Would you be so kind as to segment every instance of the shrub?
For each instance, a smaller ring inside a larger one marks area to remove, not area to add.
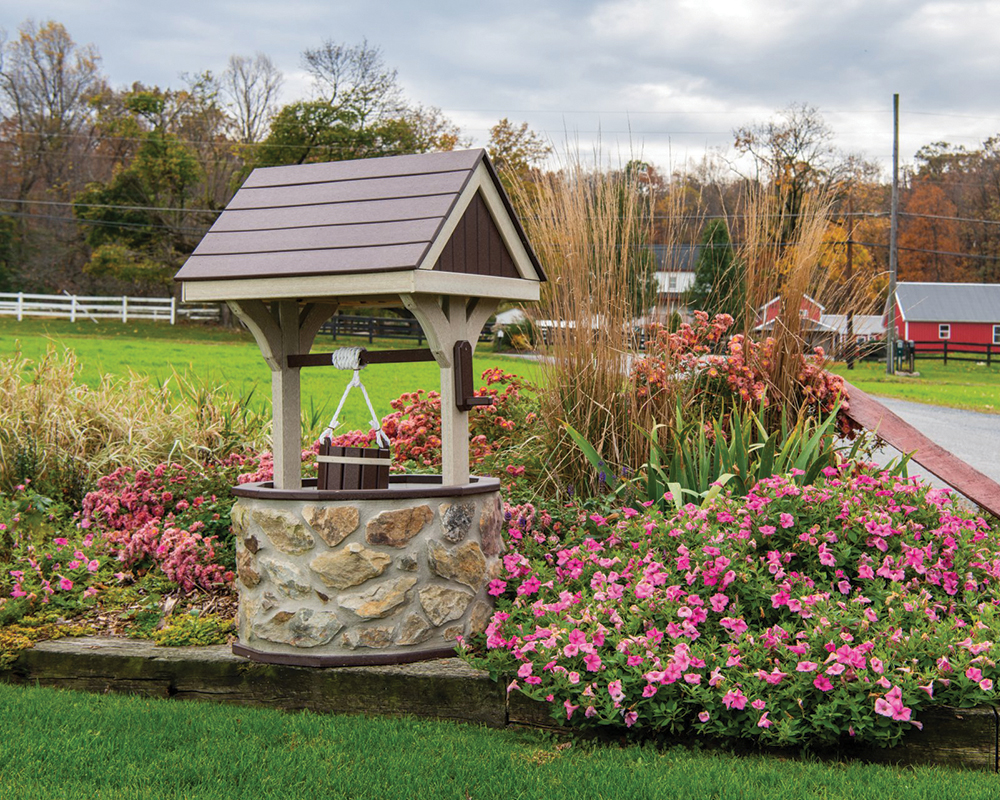
[[[247,458],[233,454],[223,461],[189,468],[175,463],[160,464],[151,470],[134,470],[125,466],[98,480],[98,488],[83,499],[80,527],[99,532],[111,553],[124,568],[142,572],[155,567],[184,591],[209,590],[225,585],[232,580],[235,567],[235,550],[230,531],[230,513],[233,503],[229,490],[247,464]]]
[[[499,604],[480,648],[465,651],[472,663],[513,678],[508,688],[552,704],[553,715],[562,720],[666,732],[755,739],[768,744],[828,744],[842,739],[893,745],[932,702],[967,707],[992,701],[994,682],[1000,678],[995,651],[999,631],[1000,531],[955,506],[946,492],[849,464],[829,469],[816,485],[800,487],[784,476],[766,479],[744,498],[720,497],[704,509],[689,505],[673,517],[625,507],[614,520],[593,513],[585,524],[546,528],[539,512],[510,509],[512,551],[503,557],[505,574],[489,585]]]
[[[76,381],[76,359],[72,351],[57,352],[53,347],[37,363],[18,355],[0,360],[0,395],[5,399],[0,410],[0,491],[8,491],[30,479],[40,493],[77,503],[98,477],[123,466],[146,470],[165,460],[222,458],[236,448],[262,448],[267,431],[267,418],[251,409],[246,398],[231,395],[224,387],[212,387],[176,374],[161,386],[136,373],[120,379],[105,377],[96,389]]]

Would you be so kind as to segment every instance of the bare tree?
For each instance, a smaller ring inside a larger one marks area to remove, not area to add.
[[[359,44],[351,46],[327,40],[318,48],[305,50],[302,55],[305,68],[313,77],[318,94],[335,108],[349,110],[357,119],[359,128],[400,115],[407,110],[402,91],[398,84],[397,71],[386,66],[381,48],[369,45],[366,39]]]
[[[263,140],[269,122],[277,107],[277,97],[283,81],[282,74],[265,53],[257,52],[253,57],[237,55],[230,56],[227,68],[221,78],[222,91],[229,101],[229,106],[235,120],[239,142],[247,144]]]
[[[93,45],[78,47],[61,23],[49,21],[40,26],[29,20],[20,27],[18,37],[12,41],[0,40],[0,110],[6,123],[5,139],[12,142],[19,175],[18,198],[25,199],[40,179],[49,188],[63,185],[72,169],[70,153],[82,145],[78,138],[93,114],[88,101],[102,90],[104,82],[99,69],[100,58]]]

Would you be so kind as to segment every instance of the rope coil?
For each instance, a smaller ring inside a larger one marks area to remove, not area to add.
[[[376,441],[380,447],[389,448],[391,443],[382,429],[365,387],[360,380],[361,356],[366,350],[362,347],[343,347],[331,353],[331,365],[340,370],[353,370],[353,375],[342,396],[331,421],[320,436],[320,442],[332,440],[333,432],[339,424],[339,415],[352,388],[358,387],[361,391],[371,416],[369,423],[371,430],[375,431]]]

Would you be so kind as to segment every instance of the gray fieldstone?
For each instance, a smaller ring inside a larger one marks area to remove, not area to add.
[[[396,559],[396,566],[400,571],[413,572],[417,570],[419,565],[416,557],[411,554],[405,554]]]
[[[250,535],[243,538],[243,543],[246,549],[251,553],[256,554],[260,549],[260,545],[258,540],[255,535]]]
[[[463,616],[473,596],[464,590],[438,586],[427,586],[418,591],[419,601],[424,611],[435,626],[439,626],[449,621],[458,619]]]
[[[259,584],[261,577],[256,559],[251,552],[246,549],[240,548],[237,553],[236,563],[237,565],[237,573],[241,582],[248,588],[254,588]]]
[[[369,521],[366,527],[366,539],[369,544],[403,548],[433,517],[433,512],[427,504],[419,506],[390,511],[383,511]]]
[[[360,646],[372,648],[385,648],[391,646],[393,642],[393,631],[392,627],[377,626],[365,628],[348,630],[343,634],[342,643],[353,650]]]
[[[323,553],[311,561],[310,567],[319,577],[326,586],[335,589],[345,589],[357,585],[382,574],[391,562],[391,557],[387,554],[371,550],[358,543],[351,543],[333,552]]]
[[[464,584],[476,592],[484,585],[487,572],[486,560],[478,543],[470,540],[451,551],[438,542],[432,541],[428,543],[428,557],[431,568],[438,576]]]
[[[292,599],[304,598],[312,592],[311,581],[303,570],[293,565],[271,559],[262,559],[259,563],[261,576],[273,584],[280,594]]]
[[[403,622],[398,632],[395,642],[396,644],[405,646],[418,644],[426,640],[433,633],[433,628],[430,623],[418,614],[412,612]]]
[[[238,538],[245,536],[249,529],[249,512],[246,506],[240,503],[236,503],[232,508],[230,513],[231,525],[231,529],[235,537]]]
[[[407,601],[407,593],[417,584],[417,579],[410,577],[402,577],[394,580],[386,581],[371,590],[354,595],[339,597],[340,606],[354,612],[357,616],[367,619],[380,619],[389,616],[400,606]]]
[[[358,528],[360,517],[359,508],[352,506],[325,506],[305,505],[302,510],[303,517],[311,528],[317,533],[328,546],[333,547],[337,546],[349,535]]]
[[[265,533],[275,548],[285,553],[293,555],[304,553],[313,548],[315,544],[314,537],[307,530],[305,524],[290,512],[281,510],[259,509],[253,512],[253,519]]]
[[[265,591],[262,596],[260,604],[260,609],[264,611],[268,611],[278,606],[279,601],[276,595],[269,591]],[[244,602],[241,597],[240,604],[241,608]],[[256,616],[256,612],[254,612],[252,616]]]
[[[447,644],[456,644],[457,637],[464,636],[464,632],[462,626],[450,626],[442,631],[442,637]]]
[[[460,503],[443,503],[439,505],[439,513],[441,521],[443,537],[449,542],[457,543],[465,539],[471,528],[475,513],[475,504],[467,502]]]
[[[491,502],[487,501],[480,516],[480,538],[484,554],[490,558],[497,556],[503,551],[504,545],[502,537],[503,523],[503,515],[500,501],[498,497]]]
[[[259,638],[279,644],[285,644],[297,647],[314,647],[328,644],[344,626],[333,613],[308,609],[301,609],[296,612],[279,611],[266,621],[254,622],[252,629],[253,634]]]
[[[483,633],[493,615],[494,610],[487,602],[479,601],[473,608],[469,618],[469,633]]]

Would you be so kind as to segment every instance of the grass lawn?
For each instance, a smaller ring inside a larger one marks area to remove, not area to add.
[[[950,362],[947,366],[939,361],[917,361],[918,377],[886,376],[884,363],[870,362],[858,362],[854,370],[848,370],[845,363],[834,363],[831,369],[862,390],[873,395],[990,413],[1000,413],[1000,361],[989,367],[972,362]]]
[[[782,800],[813,798],[861,800],[868,798],[995,798],[997,791],[996,775],[926,767],[913,769],[697,752],[681,748],[660,750],[648,745],[623,748],[579,743],[561,745],[553,736],[531,731],[497,731],[469,725],[424,720],[287,714],[275,711],[0,685],[0,798],[78,798],[116,800],[139,798],[226,798],[262,800],[269,798],[451,798],[469,800],[476,798],[624,798],[727,798]]]
[[[270,406],[270,373],[250,333],[199,325],[169,325],[160,323],[80,322],[75,324],[62,320],[25,320],[19,323],[13,318],[0,318],[0,358],[10,356],[18,346],[28,358],[37,359],[52,345],[73,350],[78,358],[78,379],[95,386],[104,374],[125,375],[130,368],[161,383],[171,378],[175,370],[215,386],[226,386],[238,393],[254,392],[254,402]],[[380,417],[392,411],[388,402],[406,391],[439,389],[441,373],[433,362],[372,366],[362,371],[362,378]],[[316,420],[316,435],[329,422],[351,374],[328,368],[307,368],[302,370],[302,404],[307,420]],[[538,379],[538,366],[530,361],[494,355],[487,344],[478,346],[474,364],[477,375],[489,367],[500,367],[532,381]],[[354,391],[345,406],[342,431],[367,428],[368,413],[359,392]],[[366,341],[340,339],[335,343],[321,334],[312,351],[330,350],[353,344],[368,346]],[[416,347],[414,341],[382,341],[372,345],[370,349],[399,349]]]

